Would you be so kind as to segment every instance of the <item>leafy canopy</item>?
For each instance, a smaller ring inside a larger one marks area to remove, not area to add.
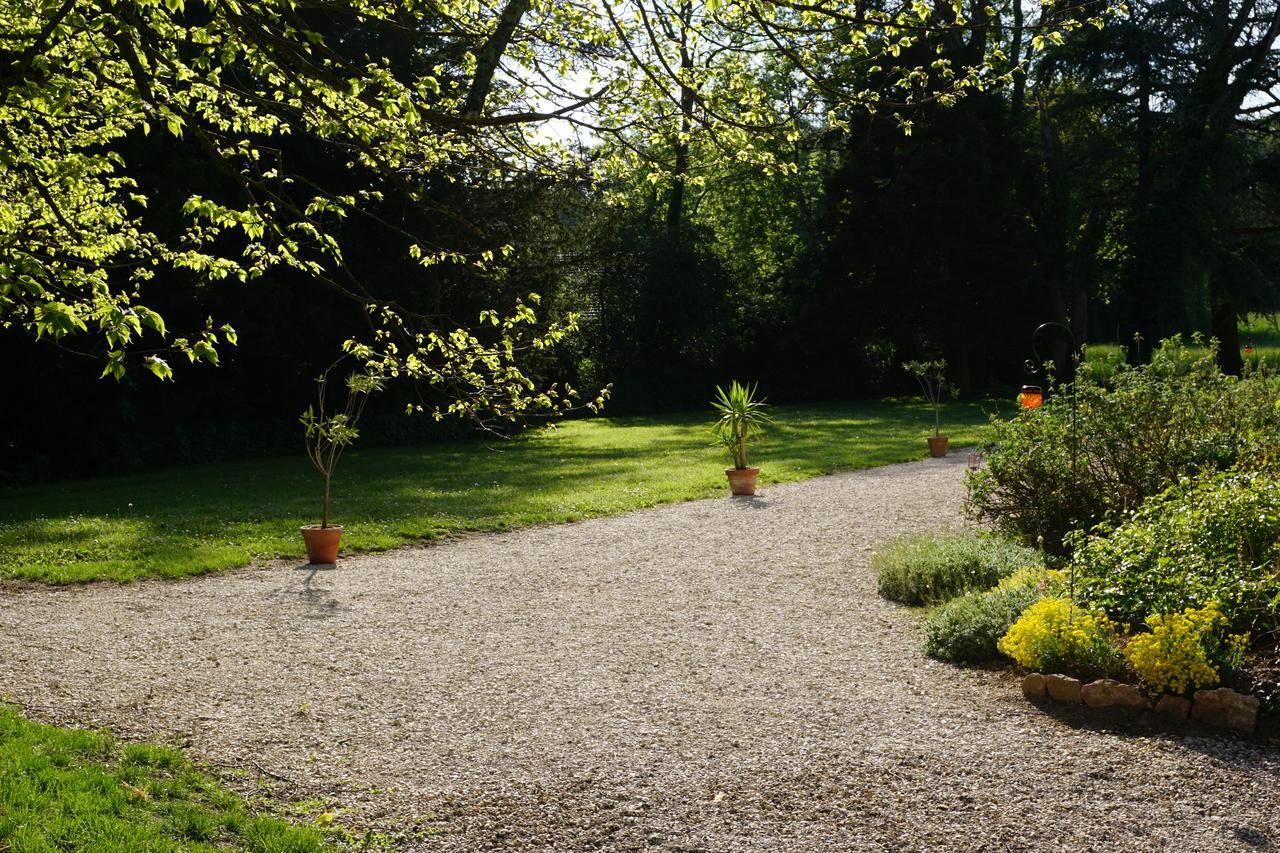
[[[333,4],[307,0],[0,0],[0,327],[66,343],[79,338],[104,359],[104,374],[120,378],[135,364],[169,380],[172,356],[215,365],[237,332],[214,317],[193,328],[172,329],[147,295],[149,285],[211,288],[258,280],[274,269],[289,269],[351,298],[368,316],[367,328],[345,347],[380,375],[405,377],[446,392],[434,415],[505,416],[556,408],[578,397],[571,387],[538,388],[521,367],[525,356],[553,345],[576,328],[576,316],[542,324],[535,313],[536,295],[462,321],[384,297],[348,263],[346,223],[358,218],[395,236],[406,259],[423,269],[473,268],[499,275],[512,246],[465,253],[390,214],[397,206],[422,210],[438,220],[461,217],[428,192],[433,183],[500,183],[521,175],[588,174],[599,182],[642,168],[654,183],[670,179],[673,167],[655,141],[694,139],[720,159],[769,170],[791,168],[762,137],[793,138],[800,126],[840,127],[852,110],[886,110],[910,127],[903,106],[929,101],[950,103],[966,91],[1006,82],[1013,71],[995,46],[962,61],[918,51],[930,35],[981,31],[990,12],[958,2],[908,3],[883,12],[855,2],[611,2],[568,4],[544,0],[342,0]],[[142,179],[143,165],[164,143],[199,152],[210,166],[209,192],[192,193],[172,212],[156,210],[165,192]],[[1042,39],[1100,20],[1058,13],[1046,2]],[[319,172],[298,165],[303,143],[321,151],[331,167]],[[755,84],[765,69],[787,82],[766,89]],[[871,76],[847,74],[851,64],[874,70]]]

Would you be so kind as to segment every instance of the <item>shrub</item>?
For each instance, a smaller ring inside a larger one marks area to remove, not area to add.
[[[1237,467],[1255,469],[1266,463],[1274,435],[1280,431],[1280,379],[1257,372],[1242,380],[1223,375],[1214,364],[1214,349],[1192,350],[1175,338],[1158,347],[1150,364],[1138,367],[1118,366],[1110,387],[1099,386],[1082,370],[1076,382],[1078,413],[1078,489],[1074,502],[1071,466],[1071,393],[1052,393],[1040,409],[1023,410],[1011,421],[993,417],[994,438],[982,470],[969,475],[969,508],[974,517],[1004,535],[1058,554],[1065,553],[1064,539],[1073,528],[1090,528],[1107,518],[1117,518],[1182,479]]]
[[[1227,619],[1214,601],[1200,609],[1188,608],[1181,613],[1154,614],[1146,622],[1151,631],[1132,637],[1125,650],[1125,655],[1133,669],[1146,684],[1156,691],[1178,694],[1187,693],[1190,689],[1212,687],[1220,683],[1222,670],[1233,670],[1239,666],[1247,646],[1247,635],[1226,633]]]
[[[925,534],[900,538],[873,556],[872,565],[878,576],[878,590],[883,597],[912,606],[939,604],[970,590],[989,588],[1021,567],[1043,565],[1039,554],[1029,549],[999,539],[957,534]]]
[[[1041,671],[1059,671],[1086,674],[1113,674],[1123,670],[1123,661],[1119,652],[1116,626],[1104,615],[1086,610],[1062,597],[1048,595],[1028,607],[997,644],[998,649],[1026,669]]]
[[[1203,478],[1180,485],[1150,499],[1118,527],[1102,526],[1080,541],[1075,553],[1079,576],[1076,588],[1083,603],[1105,609],[1114,619],[1138,624],[1147,614],[1175,613],[1210,602],[1217,602],[1233,630],[1263,633],[1280,627],[1280,479],[1263,473],[1238,473]]]
[[[967,664],[989,663],[999,658],[997,643],[1025,610],[1041,598],[1044,592],[1046,574],[1041,571],[1020,571],[990,590],[972,591],[954,599],[931,612],[924,622],[925,641],[924,650],[929,657],[954,663]]]

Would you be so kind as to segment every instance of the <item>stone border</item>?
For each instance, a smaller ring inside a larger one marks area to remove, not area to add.
[[[1154,699],[1133,685],[1105,678],[1087,682],[1061,674],[1030,673],[1023,679],[1022,688],[1025,695],[1034,698],[1048,698],[1058,702],[1084,705],[1091,708],[1117,708],[1127,711],[1153,710],[1163,716],[1180,721],[1191,719],[1213,726],[1231,729],[1249,734],[1255,730],[1260,702],[1256,697],[1225,688],[1197,690],[1191,699],[1166,693]]]

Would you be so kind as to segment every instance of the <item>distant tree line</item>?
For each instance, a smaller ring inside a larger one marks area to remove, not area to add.
[[[531,350],[520,362],[532,388],[568,383],[589,391],[613,383],[612,412],[635,412],[705,406],[711,385],[735,376],[758,380],[772,402],[837,399],[910,391],[905,359],[944,357],[959,388],[974,393],[1018,384],[1034,326],[1049,320],[1070,324],[1078,339],[1132,344],[1131,358],[1172,332],[1202,330],[1221,339],[1224,369],[1239,370],[1238,316],[1280,309],[1280,151],[1277,147],[1280,9],[1275,0],[1130,3],[1122,16],[1102,2],[1055,6],[939,2],[907,38],[849,12],[878,4],[721,4],[667,0],[635,3],[635,21],[594,30],[561,7],[512,0],[484,5],[477,23],[445,3],[415,27],[327,14],[310,22],[343,56],[380,55],[401,79],[430,78],[453,99],[427,105],[474,132],[443,131],[428,145],[379,126],[405,174],[433,156],[448,162],[415,174],[411,187],[385,182],[369,213],[325,224],[342,247],[341,266],[366,287],[319,285],[307,263],[273,263],[245,282],[162,272],[145,287],[147,303],[174,329],[234,327],[237,344],[218,346],[218,367],[196,364],[171,383],[131,369],[119,380],[101,379],[104,345],[0,332],[7,402],[0,441],[0,477],[13,481],[297,450],[310,381],[361,328],[375,341],[379,306],[392,306],[445,331],[538,293],[542,317],[578,315],[578,329],[553,348]],[[186,200],[235,196],[236,177],[209,167],[207,140],[152,131],[113,142],[149,204],[138,220],[161,241],[176,244],[187,236]],[[554,48],[580,64],[634,62],[633,74],[588,107],[590,117],[518,137],[489,118],[499,110],[544,111],[558,80],[525,91],[514,74]],[[389,387],[364,422],[368,443],[405,443],[471,434],[468,422],[403,417],[404,408],[457,397],[430,382]],[[344,197],[369,186],[319,131],[272,141],[296,174]],[[404,251],[405,233],[443,259],[426,265]]]

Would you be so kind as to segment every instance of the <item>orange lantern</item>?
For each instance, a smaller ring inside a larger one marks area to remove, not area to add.
[[[1024,385],[1021,390],[1017,398],[1018,402],[1021,407],[1030,409],[1041,407],[1043,402],[1043,395],[1042,388],[1038,386]]]

